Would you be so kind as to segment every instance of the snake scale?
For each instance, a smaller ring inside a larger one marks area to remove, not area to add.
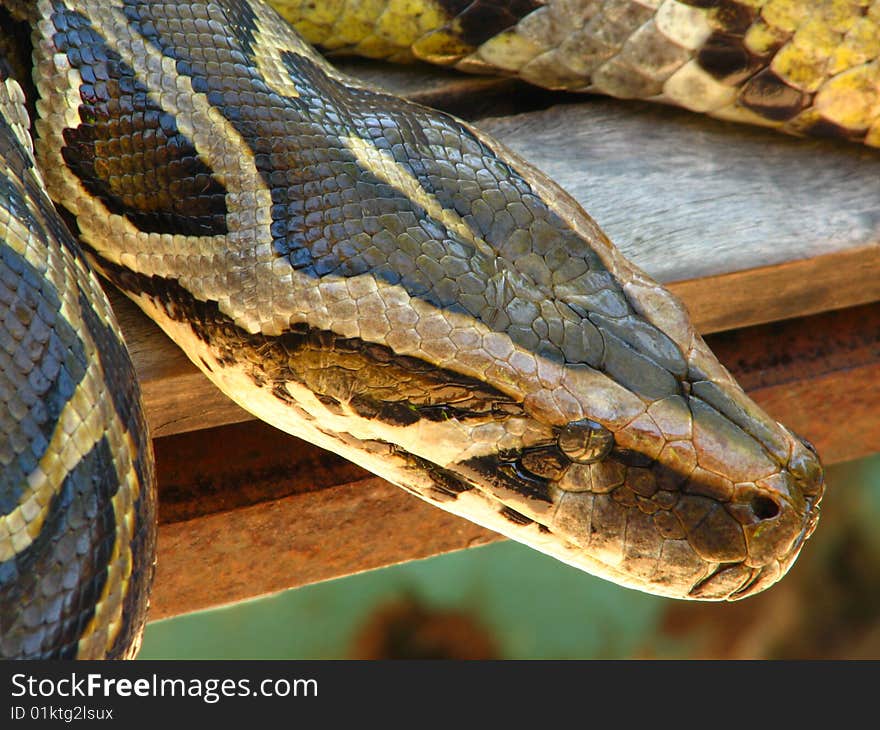
[[[7,0],[9,16],[29,23],[35,92],[32,152],[24,95],[4,65],[0,102],[0,384],[0,655],[7,657],[129,657],[137,653],[153,573],[156,501],[150,447],[131,365],[92,268],[134,300],[230,398],[271,424],[340,454],[420,497],[580,568],[629,587],[676,598],[727,600],[752,595],[784,576],[817,523],[823,471],[811,446],[760,411],[707,349],[678,300],[623,258],[584,211],[554,182],[469,124],[364,86],[333,69],[263,0],[148,2],[141,0]],[[328,50],[401,60],[417,57],[475,72],[493,68],[546,86],[656,99],[727,118],[878,145],[878,3],[780,0],[366,0],[288,1],[279,8],[310,39]],[[60,220],[48,196],[59,206],[79,242]]]

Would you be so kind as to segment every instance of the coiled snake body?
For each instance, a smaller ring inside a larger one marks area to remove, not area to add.
[[[110,310],[85,266],[85,260],[142,307],[232,399],[267,422],[341,454],[422,498],[593,573],[641,590],[679,598],[736,599],[764,589],[783,576],[816,524],[823,474],[813,450],[753,404],[695,334],[679,301],[621,257],[589,217],[554,183],[467,123],[362,86],[332,69],[262,0],[172,3],[131,0],[42,0],[11,3],[33,26],[37,173],[26,136],[27,120],[18,87],[7,78],[0,99],[0,149],[8,172],[0,181],[0,311],[5,321],[0,359],[0,393],[7,401],[0,422],[0,656],[130,656],[137,650],[152,573],[155,507],[147,437],[132,375]],[[413,53],[472,68],[493,62],[532,79],[551,69],[549,84],[657,97],[731,117],[759,118],[792,131],[832,131],[873,145],[876,121],[843,91],[849,72],[864,82],[874,58],[852,52],[850,66],[808,91],[771,59],[799,40],[793,2],[783,18],[778,3],[607,3],[608,30],[599,29],[598,2],[425,2],[423,12],[401,21],[402,3],[294,3],[287,9],[304,30],[331,47],[389,56]],[[41,186],[41,175],[53,199],[74,216],[85,258],[55,216]],[[601,62],[573,55],[574,38],[604,40]],[[848,28],[875,27],[871,8],[861,7]],[[633,66],[647,83],[613,88]],[[556,35],[569,40],[565,63],[554,59]],[[574,19],[562,34],[565,11]]]

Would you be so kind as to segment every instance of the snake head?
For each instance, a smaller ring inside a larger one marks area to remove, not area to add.
[[[510,527],[488,519],[485,524],[589,572],[646,592],[672,597],[705,600],[736,600],[762,591],[785,575],[816,526],[825,480],[816,449],[767,414],[751,400],[697,334],[681,301],[621,255],[589,216],[565,192],[503,146],[483,138],[544,204],[554,236],[533,224],[530,237],[531,253],[543,250],[549,276],[525,256],[505,261],[505,285],[488,288],[507,303],[506,334],[515,341],[508,350],[494,342],[496,358],[507,362],[485,369],[486,380],[500,389],[516,390],[532,426],[515,426],[520,442],[455,466],[467,479],[502,503]],[[524,323],[547,338],[537,344],[522,332],[521,310],[537,317]],[[514,246],[499,240],[501,251]]]
[[[769,587],[786,573],[817,524],[823,487],[821,466],[810,446],[792,436],[790,440],[791,454],[779,462],[759,456],[757,476],[740,483],[698,465],[701,459],[689,442],[670,442],[656,458],[615,445],[614,434],[598,424],[584,419],[561,428],[556,442],[490,458],[479,459],[466,466],[470,476],[506,505],[506,517],[525,530],[533,527],[538,543],[542,533],[565,539],[562,555],[548,539],[546,551],[573,565],[625,585],[661,595],[706,600],[738,600]],[[573,439],[582,439],[602,447],[570,450]],[[704,434],[700,406],[696,407],[695,423],[698,441]]]
[[[816,526],[824,487],[823,469],[812,445],[769,417],[747,396],[696,335],[691,335],[686,369],[671,393],[652,401],[634,378],[626,393],[617,392],[620,402],[631,396],[633,409],[623,418],[603,406],[605,400],[586,387],[579,402],[585,416],[553,426],[526,446],[479,457],[457,465],[468,480],[505,505],[503,512],[512,525],[500,530],[589,572],[644,591],[672,597],[706,600],[737,600],[764,590],[785,575]],[[559,409],[553,399],[525,398],[532,415],[545,423],[559,420]],[[567,401],[557,390],[557,401]]]

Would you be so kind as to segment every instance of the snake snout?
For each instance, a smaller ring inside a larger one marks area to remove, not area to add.
[[[788,463],[778,473],[737,489],[729,509],[740,523],[745,537],[747,557],[739,564],[720,565],[712,574],[698,584],[692,593],[702,598],[723,598],[737,600],[760,592],[780,579],[794,563],[803,545],[818,523],[820,502],[824,489],[823,470],[814,448],[805,441],[795,438]]]

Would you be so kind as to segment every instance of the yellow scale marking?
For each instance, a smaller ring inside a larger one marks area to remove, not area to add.
[[[494,260],[497,256],[495,250],[466,223],[457,212],[443,206],[435,196],[424,189],[411,172],[401,165],[385,150],[381,150],[362,138],[353,135],[342,138],[346,145],[356,158],[361,166],[383,181],[396,189],[409,199],[424,209],[429,216],[442,223],[447,229],[472,244],[484,255]]]

